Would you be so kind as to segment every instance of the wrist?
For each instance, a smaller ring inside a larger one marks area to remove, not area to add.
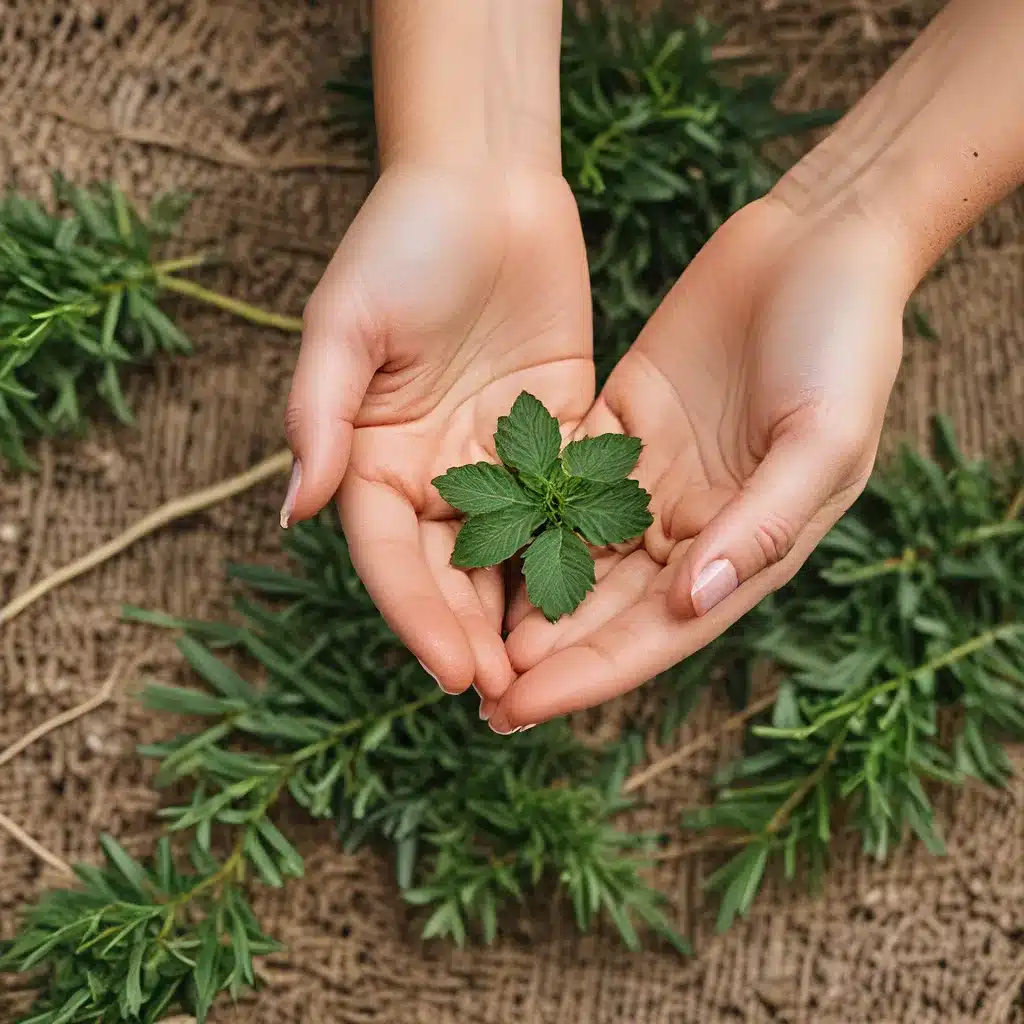
[[[831,135],[785,175],[772,193],[800,216],[825,217],[840,212],[853,214],[874,225],[901,254],[901,268],[912,290],[943,252],[991,206],[1024,181],[1024,131],[1018,112],[1024,100],[1024,67],[1018,57],[1024,38],[1024,6],[1017,0],[951,0],[908,50],[839,124]]]
[[[528,167],[561,174],[559,68],[561,33],[561,0],[449,0],[441,18],[431,0],[375,0],[373,51],[375,106],[382,169],[397,162],[471,169],[483,166]]]

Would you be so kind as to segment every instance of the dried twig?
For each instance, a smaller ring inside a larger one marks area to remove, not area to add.
[[[14,840],[38,858],[60,873],[70,877],[74,874],[70,865],[61,858],[44,847],[11,819],[0,811],[0,828],[9,833]]]
[[[150,652],[149,648],[126,663],[123,659],[117,664],[99,690],[92,696],[74,707],[52,717],[0,752],[0,768],[45,736],[89,714],[110,700],[114,695],[121,680],[139,668],[148,659]],[[37,857],[64,874],[74,874],[69,865],[58,856],[44,847],[7,816],[0,813],[0,827],[6,831],[20,844]]]
[[[709,747],[717,740],[728,733],[736,730],[758,714],[770,707],[774,703],[776,694],[774,690],[754,701],[741,711],[733,715],[720,725],[654,762],[646,768],[632,775],[624,784],[622,790],[624,794],[631,794],[668,770],[675,768],[684,763],[695,754]]]
[[[41,724],[0,752],[0,767],[4,766],[29,747],[48,734],[82,717],[103,705],[110,699],[123,675],[123,662],[117,665],[98,691],[86,700],[72,708],[56,715]],[[137,668],[149,653],[144,654],[131,663],[130,668]]]
[[[138,540],[173,522],[221,503],[247,490],[272,477],[289,471],[292,463],[291,451],[283,450],[238,475],[186,496],[169,501],[144,517],[129,529],[41,580],[0,609],[0,626],[8,623],[38,600],[55,589],[97,567],[124,550]]]

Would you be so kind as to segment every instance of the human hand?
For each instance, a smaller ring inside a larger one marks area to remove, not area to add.
[[[461,692],[474,683],[484,697],[498,698],[513,678],[501,635],[506,596],[500,568],[464,572],[449,566],[458,520],[429,481],[454,465],[481,460],[496,461],[492,437],[496,422],[523,389],[537,396],[570,432],[591,404],[594,396],[589,290],[585,250],[575,200],[561,176],[536,169],[462,169],[398,162],[386,169],[350,228],[305,309],[302,344],[285,422],[297,464],[283,520],[308,518],[338,495],[341,519],[356,570],[390,627],[448,692]]]
[[[598,586],[572,615],[552,624],[530,608],[521,592],[510,611],[507,650],[519,677],[496,704],[489,705],[491,725],[498,733],[598,704],[637,686],[708,644],[770,592],[787,582],[864,487],[873,466],[887,403],[901,358],[903,309],[911,287],[886,229],[853,215],[832,214],[809,223],[772,197],[751,204],[728,221],[699,253],[615,371],[575,435],[620,431],[641,437],[646,445],[634,475],[651,494],[652,527],[634,544],[596,552]]]

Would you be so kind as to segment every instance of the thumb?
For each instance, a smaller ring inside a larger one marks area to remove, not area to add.
[[[823,430],[802,429],[786,433],[773,442],[766,456],[742,488],[699,533],[681,560],[666,599],[671,613],[682,616],[704,615],[744,583],[764,572],[763,585],[751,605],[792,577],[819,538],[814,538],[809,548],[803,535],[810,522],[829,504],[836,511],[831,526],[844,508],[834,500],[840,492],[847,492],[849,506],[858,489],[854,484],[866,482],[867,472],[858,472],[866,457],[863,436],[847,445],[839,444]],[[783,562],[798,544],[804,557]],[[777,573],[765,571],[784,564]]]
[[[286,435],[296,461],[281,514],[281,526],[313,517],[335,497],[347,468],[351,450],[354,423],[371,380],[383,361],[380,355],[379,334],[368,317],[360,317],[361,303],[334,284],[328,292],[315,291],[304,311],[302,341],[285,414]]]

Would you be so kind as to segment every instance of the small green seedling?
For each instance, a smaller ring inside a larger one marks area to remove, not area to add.
[[[575,610],[595,584],[595,565],[585,541],[598,547],[627,542],[642,534],[654,521],[648,509],[650,495],[630,476],[643,449],[639,438],[610,433],[571,442],[562,450],[559,423],[536,397],[524,391],[518,396],[508,416],[499,417],[494,438],[500,465],[483,462],[454,467],[432,481],[445,501],[468,517],[457,537],[450,564],[463,569],[499,565],[526,547],[523,566],[529,600],[552,622]]]

